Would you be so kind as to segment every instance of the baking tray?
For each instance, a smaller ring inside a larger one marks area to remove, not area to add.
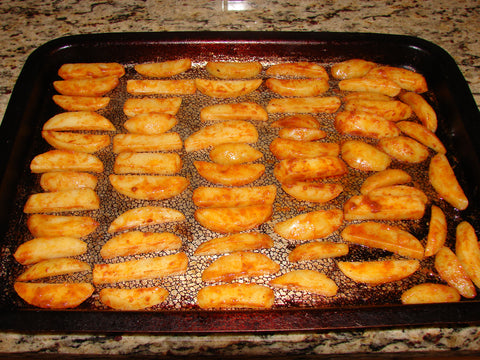
[[[12,290],[14,261],[12,254],[23,239],[25,218],[19,209],[22,205],[31,176],[28,171],[29,160],[45,146],[39,137],[41,126],[49,118],[60,111],[50,98],[55,93],[51,83],[58,78],[57,70],[65,62],[118,62],[130,67],[137,63],[167,60],[182,57],[189,57],[195,62],[230,59],[259,60],[264,62],[295,61],[314,61],[327,64],[353,58],[361,58],[383,64],[408,68],[422,73],[426,78],[430,90],[427,96],[437,113],[439,120],[438,135],[447,148],[449,158],[470,201],[469,209],[460,213],[449,211],[449,221],[467,220],[478,229],[480,224],[478,185],[480,181],[480,169],[478,155],[480,151],[479,131],[480,117],[477,106],[461,73],[452,58],[438,46],[418,38],[394,35],[345,33],[308,33],[220,32],[192,33],[181,32],[177,33],[119,33],[71,36],[54,40],[40,47],[30,55],[16,83],[0,129],[1,143],[0,228],[2,239],[1,283],[4,291],[0,297],[1,329],[23,331],[74,331],[184,333],[297,331],[402,326],[472,324],[480,324],[480,303],[478,298],[450,304],[418,305],[406,306],[391,300],[327,304],[311,306],[299,306],[292,304],[264,311],[205,311],[192,307],[181,309],[162,309],[155,311],[123,312],[99,309],[86,305],[70,310],[42,310],[20,305]]]

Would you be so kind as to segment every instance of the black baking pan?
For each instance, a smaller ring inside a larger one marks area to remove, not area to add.
[[[454,61],[444,50],[429,42],[414,37],[361,33],[310,33],[208,32],[203,33],[122,33],[82,35],[56,39],[40,47],[30,55],[16,83],[0,129],[1,140],[0,231],[3,236],[0,281],[3,291],[0,297],[1,329],[23,331],[75,331],[180,333],[298,331],[402,326],[480,324],[480,303],[478,299],[464,300],[457,303],[420,305],[402,305],[388,296],[382,299],[368,298],[373,289],[364,289],[365,299],[358,297],[351,301],[309,305],[292,303],[263,311],[203,311],[192,305],[180,309],[163,308],[152,311],[122,312],[99,308],[87,303],[71,310],[45,310],[33,308],[23,303],[13,291],[13,283],[19,267],[12,255],[18,245],[27,238],[24,215],[21,208],[26,197],[36,185],[27,167],[33,156],[46,149],[39,135],[43,122],[60,111],[50,98],[55,92],[51,83],[58,79],[57,70],[63,63],[84,62],[119,62],[131,68],[134,64],[187,57],[198,63],[213,60],[237,59],[256,60],[272,63],[282,61],[314,61],[329,64],[353,58],[358,58],[417,71],[425,75],[430,91],[425,95],[436,111],[439,119],[438,135],[447,148],[449,158],[471,204],[462,213],[449,209],[448,218],[455,223],[465,219],[478,229],[480,224],[478,186],[480,182],[479,139],[480,114],[466,82]]]

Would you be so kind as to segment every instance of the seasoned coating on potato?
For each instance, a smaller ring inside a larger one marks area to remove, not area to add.
[[[419,163],[424,161],[428,158],[429,154],[427,147],[423,145],[415,140],[411,138],[403,136],[393,137],[380,139],[378,143],[378,147],[393,158],[397,160],[402,162],[415,163]]]
[[[148,152],[144,153],[122,152],[116,157],[114,165],[114,173],[119,174],[146,174],[169,175],[177,174],[182,168],[182,161],[179,154],[175,153],[158,153]]]
[[[68,237],[64,236],[62,237],[38,237],[23,243],[18,247],[13,255],[18,262],[23,265],[28,265],[49,259],[67,257],[80,255],[86,253],[87,249],[87,244],[79,239],[74,237]]]
[[[305,291],[319,295],[330,297],[337,295],[338,287],[334,281],[324,274],[314,270],[293,270],[278,277],[270,281],[270,285],[277,288],[283,288],[291,290],[296,290]]]
[[[52,146],[57,149],[89,153],[94,153],[106,147],[110,144],[110,138],[108,135],[96,134],[86,134],[69,132],[49,131],[45,130],[41,132],[42,137]]]
[[[97,221],[90,217],[86,216],[65,216],[41,214],[33,214],[28,218],[27,223],[28,228],[32,235],[36,237],[73,237],[80,238],[88,235],[95,231],[99,224]]]
[[[109,176],[110,182],[115,190],[122,194],[131,198],[145,200],[162,200],[171,198],[183,192],[188,186],[190,182],[187,178],[180,176],[143,175],[115,175],[113,174]]]
[[[390,137],[399,136],[401,133],[396,124],[372,113],[357,111],[341,111],[336,114],[335,119],[335,128],[340,134],[347,135],[378,139],[386,137]]]
[[[266,75],[271,76],[285,76],[298,77],[320,79],[328,81],[329,77],[327,72],[322,65],[311,62],[292,62],[290,63],[282,63],[273,65],[269,67],[266,71]]]
[[[383,94],[392,97],[398,96],[402,88],[393,81],[386,78],[377,77],[369,76],[367,77],[353,78],[342,80],[338,83],[340,90],[344,91],[367,92],[371,92]]]
[[[265,81],[265,86],[273,92],[280,95],[285,96],[303,97],[316,96],[320,95],[326,92],[329,88],[329,84],[327,80],[317,79],[280,79],[270,78]]]
[[[327,136],[327,132],[320,129],[302,128],[281,128],[278,132],[278,136],[283,139],[302,141],[312,141],[322,139]]]
[[[69,212],[78,211],[97,210],[100,206],[100,200],[95,191],[89,188],[82,188],[84,189],[79,189],[42,193],[31,194],[25,203],[23,211],[28,214],[37,213]]]
[[[409,105],[420,121],[426,128],[432,132],[436,131],[438,125],[437,118],[436,114],[434,110],[426,100],[420,95],[413,92],[403,92],[399,97],[401,101]]]
[[[324,203],[334,199],[340,195],[343,191],[343,185],[336,183],[303,182],[299,181],[294,183],[288,184],[282,184],[282,188],[285,192],[293,197],[298,200],[302,201],[306,201],[320,203]]]
[[[245,164],[223,165],[215,163],[203,161],[194,161],[194,165],[200,175],[211,183],[232,186],[241,186],[249,184],[258,179],[265,173],[265,165],[256,163],[250,164]]]
[[[367,76],[376,76],[386,78],[391,80],[398,84],[401,88],[406,90],[411,91],[418,93],[422,93],[427,91],[428,87],[424,76],[419,73],[409,70],[403,68],[388,66],[381,66],[374,68],[368,72]]]
[[[373,199],[377,196],[405,196],[416,197],[424,203],[426,204],[428,202],[428,198],[426,194],[420,189],[412,186],[402,185],[393,185],[389,186],[384,186],[379,188],[373,189],[368,192],[368,196]]]
[[[30,281],[48,277],[71,274],[79,272],[90,271],[91,269],[90,265],[86,262],[70,258],[57,258],[53,259],[47,259],[32,265],[17,277],[16,281]]]
[[[168,151],[179,150],[183,148],[183,143],[179,134],[175,132],[167,132],[169,133],[155,134],[118,134],[114,136],[112,149],[114,153],[129,152],[147,152]]]
[[[145,226],[170,222],[176,222],[185,220],[185,216],[179,211],[174,209],[155,206],[147,206],[143,207],[140,207],[128,210],[117,217],[110,225],[108,229],[108,233],[114,233]]]
[[[85,188],[95,189],[97,185],[97,178],[95,175],[83,172],[48,172],[42,174],[40,178],[40,185],[44,191],[62,191],[78,189]]]
[[[165,301],[169,294],[169,293],[166,289],[159,287],[150,287],[148,288],[134,288],[130,289],[110,288],[104,288],[99,291],[99,298],[100,302],[115,310],[122,310],[127,311],[148,309]]]
[[[376,148],[376,147],[360,140],[347,140],[341,144],[341,157],[349,166],[355,169],[365,171],[383,171],[390,165],[391,161],[390,156]]]
[[[360,189],[361,194],[365,195],[374,189],[388,186],[399,185],[408,183],[412,181],[412,177],[407,173],[403,170],[399,169],[387,169],[369,176],[363,183]]]
[[[341,243],[336,243],[325,241],[315,241],[307,243],[298,245],[289,253],[288,258],[289,262],[298,262],[315,260],[329,258],[338,257],[343,256],[348,254],[349,249],[347,244]]]
[[[323,157],[296,159],[285,159],[276,164],[274,170],[274,175],[281,184],[292,183],[299,181],[303,181],[312,180],[344,175],[348,171],[345,163],[337,157],[327,156],[321,156]]]
[[[334,96],[318,96],[314,97],[288,98],[271,99],[267,105],[267,113],[298,113],[302,114],[309,113],[325,113],[329,114],[334,113],[338,110],[341,105],[341,102],[339,98]]]
[[[200,117],[201,121],[215,121],[238,120],[245,120],[268,121],[268,115],[265,109],[259,104],[252,102],[241,102],[239,103],[217,104],[203,107],[200,112]]]
[[[197,295],[197,304],[202,309],[267,309],[272,307],[274,303],[274,294],[273,290],[265,286],[251,283],[233,283],[229,284],[225,284],[205,287],[200,290]]]
[[[191,68],[191,59],[187,58],[182,58],[184,59],[170,60],[161,62],[140,64],[135,65],[135,69],[139,74],[150,77],[156,77],[160,78],[173,76],[185,72]]]
[[[126,120],[123,125],[129,133],[138,134],[145,134],[149,135],[160,134],[164,133],[176,126],[178,122],[177,118],[174,115],[165,113],[144,113],[132,117]]]
[[[130,98],[125,101],[123,108],[124,113],[129,117],[133,117],[141,114],[158,113],[166,113],[172,115],[176,115],[181,105],[182,101],[182,97],[160,98],[147,98]]]
[[[104,168],[102,161],[98,158],[91,154],[65,150],[50,150],[50,151],[40,154],[34,157],[30,164],[31,173],[40,173],[56,171],[76,171],[83,172],[81,171],[99,173],[103,172]]]
[[[110,102],[110,97],[97,97],[77,96],[59,95],[57,94],[52,96],[52,100],[59,106],[63,109],[67,111],[96,111],[107,107]]]
[[[393,98],[389,96],[384,94],[372,92],[364,91],[360,91],[356,92],[351,92],[343,97],[341,101],[345,102],[357,100],[366,100],[385,101],[389,101]]]
[[[255,232],[249,233],[240,233],[212,239],[203,243],[198,246],[193,255],[212,255],[230,253],[238,251],[245,251],[269,248],[273,247],[273,240],[266,234]]]
[[[63,79],[88,78],[100,78],[108,76],[122,77],[125,73],[124,66],[118,63],[111,62],[107,63],[72,63],[64,64],[60,67],[58,71],[58,75]]]
[[[196,91],[195,81],[187,79],[182,79],[180,80],[127,80],[127,85],[126,89],[129,94],[138,95],[159,95],[164,94],[177,95],[194,94]]]
[[[337,265],[344,275],[356,282],[369,284],[373,286],[396,281],[401,280],[408,277],[417,271],[420,267],[420,262],[417,260],[379,260],[381,261],[349,262],[337,262]]]
[[[209,74],[217,78],[224,79],[244,79],[256,77],[260,73],[262,69],[261,63],[257,61],[245,62],[232,62],[226,61],[216,62],[210,61],[206,64],[205,68]]]
[[[270,144],[269,149],[278,160],[297,158],[311,158],[325,156],[338,156],[340,152],[340,146],[336,143],[324,142],[304,141],[292,140],[280,138],[275,138]]]
[[[478,287],[480,287],[480,246],[474,229],[471,224],[463,220],[456,228],[456,238],[455,249],[456,255],[462,266],[474,284]]]
[[[71,112],[64,112],[56,115],[49,119],[43,126],[43,130],[68,131],[84,130],[87,131],[115,131],[114,125],[105,117],[92,111],[73,111]]]
[[[414,122],[408,121],[402,121],[397,123],[398,128],[406,135],[416,140],[426,146],[434,150],[439,153],[445,154],[446,150],[443,144],[433,132],[429,130],[424,126]]]
[[[454,288],[443,284],[431,283],[423,283],[414,286],[402,293],[401,298],[402,304],[424,304],[439,303],[456,302],[460,301],[461,297],[457,290]]]
[[[97,97],[105,95],[114,89],[120,84],[117,76],[107,76],[106,77],[96,78],[78,78],[66,80],[58,80],[53,82],[53,86],[57,92],[63,95],[74,96],[88,96]]]
[[[318,129],[321,125],[315,116],[308,114],[296,114],[294,115],[290,115],[283,117],[280,119],[275,121],[270,124],[271,127],[290,128],[301,128]]]
[[[331,68],[331,73],[333,78],[341,80],[345,79],[356,78],[361,77],[365,75],[372,69],[378,66],[377,64],[373,62],[360,59],[351,59],[345,61],[333,64]]]
[[[216,146],[210,151],[209,156],[212,161],[219,164],[226,165],[230,165],[246,163],[255,161],[263,157],[263,153],[260,151],[252,147],[251,145],[243,143],[225,143]]]
[[[230,188],[220,187],[205,187],[201,186],[194,190],[192,198],[195,205],[201,207],[233,207],[268,204],[273,204],[276,196],[276,186],[272,185],[265,185],[267,186],[249,187],[234,187]]]
[[[426,257],[435,255],[445,243],[447,236],[447,222],[446,217],[442,210],[438,206],[432,205],[431,210],[431,215],[429,224],[429,228],[425,250],[425,255]]]
[[[197,88],[202,94],[215,98],[231,98],[243,96],[248,94],[254,91],[261,85],[262,81],[261,79],[243,80],[221,80],[199,79],[195,79],[195,84]]]
[[[357,100],[350,100],[344,104],[344,111],[358,111],[372,113],[385,119],[391,121],[398,121],[407,119],[413,114],[412,110],[410,106],[400,101],[396,100],[387,101],[381,100],[366,100],[361,99]]]

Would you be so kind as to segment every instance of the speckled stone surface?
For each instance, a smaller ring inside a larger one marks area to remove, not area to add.
[[[344,0],[334,1],[247,1],[233,0],[165,1],[147,0],[134,2],[125,0],[99,1],[58,0],[54,1],[28,1],[13,0],[0,2],[0,37],[1,51],[0,115],[3,117],[12,89],[26,59],[33,50],[49,40],[68,35],[106,32],[181,31],[316,31],[371,32],[417,36],[441,46],[454,58],[469,84],[476,101],[480,105],[480,3],[474,0],[462,1],[416,1],[408,0],[371,2],[367,0],[355,1]],[[188,355],[195,354],[225,356],[238,355],[259,356],[276,355],[322,355],[359,353],[370,354],[436,352],[440,354],[450,351],[480,351],[480,326],[454,328],[422,328],[346,331],[298,334],[252,335],[164,336],[121,334],[116,336],[101,334],[34,334],[0,333],[0,353],[22,353],[29,352],[38,354],[141,355]]]

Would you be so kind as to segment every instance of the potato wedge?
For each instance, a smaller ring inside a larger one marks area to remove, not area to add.
[[[408,232],[403,230],[398,227],[383,223],[371,222],[365,222],[361,223],[348,225],[341,233],[342,238],[346,241],[352,243],[385,250],[403,256],[420,260],[424,257],[424,249],[420,241]]]
[[[360,92],[352,92],[346,95],[342,98],[342,101],[345,102],[356,100],[368,100],[387,101],[391,101],[392,99],[393,98],[389,96],[384,94],[372,92],[358,91]]]
[[[275,138],[270,144],[269,149],[278,160],[297,158],[311,158],[325,156],[331,156],[335,157],[339,155],[340,151],[340,146],[336,143],[323,142],[303,141],[292,140],[280,138]]]
[[[464,298],[474,298],[476,295],[476,290],[474,285],[470,278],[457,257],[454,252],[447,247],[443,246],[437,253],[435,256],[435,261],[434,265],[440,277],[449,285],[457,290]]]
[[[80,238],[88,235],[95,231],[99,224],[97,221],[90,217],[86,216],[63,216],[55,215],[35,214],[28,217],[27,224],[28,228],[32,235],[36,237],[71,237]]]
[[[384,119],[383,118],[372,113],[369,113],[357,111],[343,111],[337,113],[335,119],[335,129],[341,134],[346,135],[357,136],[376,139],[398,136],[401,134],[400,130],[395,123]]]
[[[399,95],[400,100],[410,106],[420,121],[426,128],[432,132],[436,131],[438,123],[436,114],[434,110],[426,100],[420,95],[413,92],[405,92]]]
[[[113,283],[136,280],[153,279],[168,277],[182,274],[186,272],[188,265],[188,258],[184,251],[176,254],[136,260],[131,260],[119,263],[95,264],[92,272],[93,278],[94,285]]]
[[[140,64],[135,65],[135,69],[139,74],[150,77],[156,77],[160,78],[173,76],[185,72],[191,68],[191,59],[187,58],[182,58],[184,59],[170,60],[161,62]]]
[[[189,152],[201,150],[212,146],[214,147],[224,143],[254,143],[258,141],[258,133],[254,125],[245,121],[235,120],[231,120],[203,127],[189,136],[184,142],[185,150]]]
[[[460,301],[461,297],[457,290],[454,288],[443,284],[431,283],[422,283],[414,286],[404,292],[401,296],[401,300],[403,304],[424,304],[439,303],[456,302]]]
[[[52,98],[55,103],[63,109],[67,111],[96,111],[107,107],[110,101],[110,97],[91,97],[79,96],[57,95],[53,95]]]
[[[106,147],[110,144],[110,138],[108,135],[94,134],[85,134],[68,132],[48,131],[43,130],[41,133],[43,138],[53,147],[57,149],[89,153],[97,152]]]
[[[327,133],[321,129],[299,128],[281,128],[278,133],[278,136],[283,139],[302,141],[312,141],[322,139],[326,137]]]
[[[346,165],[342,160],[337,157],[327,156],[321,156],[323,157],[296,159],[285,159],[276,164],[274,170],[274,176],[281,184],[294,183],[300,181],[312,180],[345,175],[348,170]]]
[[[365,195],[374,189],[389,186],[405,184],[411,182],[412,180],[411,176],[403,170],[397,169],[387,169],[369,176],[363,183],[360,190],[361,194]]]
[[[149,308],[159,304],[165,301],[169,294],[169,293],[166,289],[159,287],[151,287],[149,288],[134,288],[130,289],[110,288],[104,288],[100,290],[99,295],[100,302],[107,306],[116,310],[122,310],[126,311],[137,310],[141,310]]]
[[[273,92],[282,96],[303,97],[317,96],[324,93],[329,89],[329,85],[328,80],[318,79],[280,79],[270,78],[265,81],[265,86]]]
[[[115,131],[114,125],[105,117],[92,111],[73,111],[71,112],[66,112],[58,114],[49,119],[43,126],[43,130],[64,131]]]
[[[118,77],[114,76],[105,76],[107,77],[95,78],[84,78],[64,80],[58,80],[53,82],[53,86],[57,92],[63,95],[74,96],[84,96],[97,97],[105,95],[117,87],[119,83]]]
[[[431,214],[428,233],[427,238],[427,242],[425,248],[425,256],[432,256],[436,254],[444,245],[447,237],[447,221],[444,213],[438,206],[432,205],[431,210]]]
[[[193,255],[212,255],[230,253],[236,252],[269,248],[273,247],[273,241],[270,236],[262,233],[253,232],[249,233],[240,233],[212,239],[203,243],[198,246]]]
[[[297,182],[289,184],[282,184],[282,188],[285,192],[293,197],[298,200],[302,201],[306,201],[318,203],[324,203],[334,199],[339,196],[342,191],[343,193],[343,185],[336,183],[329,183],[307,182]]]
[[[274,293],[272,289],[261,285],[253,284],[233,283],[231,284],[227,284],[203,287],[197,294],[197,304],[202,309],[267,309],[272,307],[274,303]]]
[[[313,97],[289,98],[271,99],[267,105],[267,112],[270,113],[328,113],[326,114],[334,113],[339,109],[341,102],[339,98],[334,96],[327,96],[323,97]]]
[[[41,261],[31,266],[25,271],[19,275],[16,281],[28,281],[40,279],[42,278],[70,274],[79,272],[90,271],[91,269],[90,265],[86,262],[75,259],[67,258],[55,258]]]
[[[60,284],[40,283],[36,283],[14,282],[14,288],[17,294],[25,301],[31,305],[42,308],[51,309],[60,309],[75,308],[90,297],[94,291],[94,287],[89,283],[64,283]]]
[[[255,161],[263,157],[263,153],[260,151],[252,147],[251,145],[243,143],[225,143],[216,146],[210,151],[209,156],[212,161],[218,164],[224,165],[228,165],[241,164]]]
[[[129,133],[138,134],[143,134],[150,135],[161,134],[166,132],[176,126],[178,122],[177,118],[173,115],[165,113],[146,113],[144,114],[137,115],[126,120],[123,125]]]
[[[97,185],[97,177],[92,174],[81,172],[48,172],[42,174],[40,178],[40,185],[44,191],[49,191],[53,192],[58,191],[64,191],[85,188],[95,189]]]
[[[468,200],[463,191],[446,156],[442,154],[437,154],[432,157],[429,168],[429,180],[433,187],[439,195],[442,198],[454,207],[460,210],[465,210],[468,206]]]
[[[397,123],[398,128],[406,135],[411,137],[426,146],[434,150],[439,153],[445,154],[446,150],[443,144],[433,132],[429,130],[424,126],[414,122],[408,121],[402,121]]]
[[[262,81],[261,79],[243,80],[221,80],[199,79],[195,79],[195,84],[197,88],[202,94],[215,98],[230,98],[243,96],[248,94],[254,91],[261,85]]]
[[[308,114],[296,114],[294,115],[290,115],[284,117],[279,120],[275,121],[270,124],[271,127],[290,128],[301,128],[318,129],[321,125],[315,116]]]
[[[418,93],[422,93],[427,91],[428,87],[425,78],[420,74],[413,71],[402,68],[397,67],[385,66],[382,66],[371,69],[366,76],[376,76],[387,78],[393,81],[398,84],[401,88],[406,90],[411,91]]]
[[[196,220],[204,227],[212,231],[226,234],[229,233],[235,233],[256,228],[265,222],[269,220],[273,212],[272,205],[251,205],[253,206],[214,208],[201,208],[196,210],[194,215]]]
[[[194,165],[200,175],[211,183],[230,186],[241,186],[249,184],[258,179],[265,173],[265,166],[262,164],[244,164],[224,165],[203,161],[194,161]]]
[[[120,193],[131,198],[145,200],[162,200],[171,198],[183,192],[189,186],[189,181],[187,178],[180,176],[132,175],[115,175],[113,174],[109,176],[110,182],[115,190]]]
[[[116,63],[68,63],[61,66],[58,71],[58,75],[63,79],[88,78],[100,78],[108,76],[112,76],[121,77],[125,74],[125,70],[122,64]]]
[[[270,285],[277,288],[283,288],[293,290],[305,291],[319,295],[329,297],[336,296],[338,289],[338,287],[335,282],[324,274],[313,270],[293,270],[278,277],[270,281]]]
[[[273,65],[269,67],[266,71],[266,75],[271,76],[284,76],[299,77],[320,79],[328,81],[328,74],[324,67],[318,64],[311,62],[293,62],[291,63],[282,63]]]
[[[202,281],[207,282],[214,282],[223,281],[228,282],[234,279],[241,278],[246,278],[274,274],[280,270],[280,265],[272,260],[264,254],[245,251],[241,251],[220,257],[208,266],[202,273]]]
[[[349,166],[355,169],[363,171],[383,171],[390,165],[391,161],[390,156],[376,148],[376,147],[360,140],[347,140],[341,144],[341,157]]]
[[[401,87],[393,81],[386,78],[365,76],[366,77],[353,78],[342,80],[338,83],[340,90],[344,91],[367,92],[371,92],[383,94],[392,97],[396,96],[401,92]]]
[[[249,187],[235,187],[231,188],[217,187],[199,187],[194,190],[192,198],[195,205],[201,207],[234,207],[255,205],[272,204],[274,203],[276,195],[276,186],[272,185],[265,185],[267,186]]]
[[[252,102],[241,102],[239,103],[217,104],[203,107],[200,112],[200,117],[201,121],[215,121],[238,120],[268,121],[268,115],[265,109],[259,104]]]
[[[30,265],[47,259],[60,258],[80,255],[86,253],[87,249],[87,245],[85,242],[73,237],[38,237],[21,244],[16,250],[13,256],[15,257],[16,261],[23,265]]]
[[[166,232],[158,233],[134,231],[130,231],[115,236],[108,240],[101,248],[100,253],[103,259],[109,259],[121,256],[127,256],[139,254],[144,254],[169,250],[177,250],[181,248],[182,244],[182,240],[175,234]]]
[[[332,65],[331,70],[332,77],[340,80],[353,78],[357,78],[361,77],[365,75],[372,69],[378,66],[377,64],[373,62],[360,59],[351,59],[349,60],[343,61]]]
[[[401,280],[408,277],[417,271],[420,267],[420,262],[417,260],[382,260],[380,261],[352,262],[337,262],[337,265],[344,275],[356,282],[369,284],[373,286],[382,284]]]
[[[287,259],[291,262],[298,262],[315,260],[327,258],[338,257],[348,254],[348,245],[343,243],[323,242],[314,241],[296,246],[289,254]]]
[[[456,238],[455,251],[459,261],[466,272],[475,285],[480,288],[480,246],[474,229],[468,222],[464,221],[456,227]]]
[[[369,193],[368,191],[368,196],[373,200],[378,196],[403,196],[416,197],[422,201],[425,205],[428,201],[428,196],[421,190],[417,188],[412,186],[402,185],[393,185],[391,186],[385,186],[380,188],[372,189]]]
[[[210,61],[206,64],[205,68],[209,74],[217,78],[224,79],[243,79],[256,77],[260,73],[262,69],[261,63],[257,61],[245,62],[214,62]]]
[[[145,226],[165,223],[170,222],[177,222],[185,220],[185,216],[179,211],[169,208],[150,206],[146,206],[144,207],[140,207],[128,210],[117,217],[110,225],[108,229],[108,233],[114,233]]]
[[[104,168],[102,161],[97,157],[91,154],[71,151],[67,150],[50,150],[50,151],[40,154],[34,157],[30,164],[31,173],[41,173],[58,171],[93,172],[98,173],[103,172]]]
[[[407,119],[412,115],[412,109],[406,104],[400,101],[396,100],[387,101],[381,100],[350,100],[344,104],[344,111],[358,111],[372,113],[385,119],[385,120],[394,121],[394,122]]]
[[[129,152],[147,152],[168,151],[179,150],[183,148],[183,144],[179,134],[175,132],[170,132],[166,133],[149,135],[151,134],[118,134],[114,136],[112,149],[114,153]]]
[[[126,89],[129,94],[138,95],[157,95],[162,94],[177,95],[194,94],[196,91],[195,81],[188,79],[182,79],[180,80],[127,80],[127,84]]]
[[[85,188],[83,189],[78,189],[54,192],[40,193],[30,195],[25,204],[24,208],[24,212],[28,214],[38,213],[66,212],[96,210],[100,208],[100,201],[98,196],[93,189]]]
[[[428,158],[429,154],[427,147],[423,145],[415,140],[408,137],[402,136],[393,137],[380,139],[378,143],[378,147],[393,158],[397,160],[402,162],[415,163],[419,163],[424,161]]]
[[[142,153],[122,152],[116,157],[114,165],[114,173],[119,174],[146,174],[169,175],[177,174],[182,168],[182,161],[178,153],[151,153],[153,152]]]
[[[284,238],[291,240],[310,240],[322,238],[329,236],[341,226],[343,222],[343,212],[338,209],[332,209],[328,210],[320,210],[304,213],[281,222],[276,223],[274,226],[274,231]]]
[[[181,105],[182,101],[182,97],[172,97],[170,98],[130,98],[125,101],[123,108],[124,113],[129,117],[133,117],[141,114],[158,113],[166,113],[172,115],[176,115]]]

